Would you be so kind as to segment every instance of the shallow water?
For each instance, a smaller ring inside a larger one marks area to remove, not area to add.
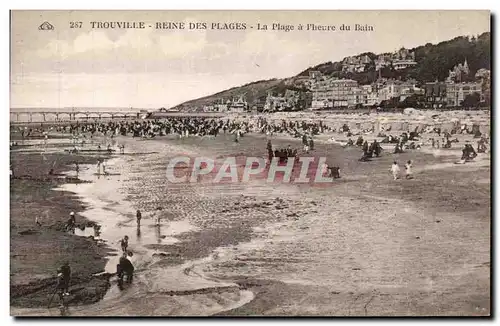
[[[77,236],[91,236],[98,241],[103,241],[110,247],[115,250],[115,254],[109,256],[104,272],[114,273],[121,253],[119,241],[125,234],[129,236],[129,250],[134,254],[130,258],[136,269],[133,285],[121,292],[115,281],[101,302],[88,306],[70,307],[70,315],[178,315],[207,315],[232,309],[253,299],[252,291],[240,290],[237,284],[208,279],[199,272],[185,272],[188,268],[209,262],[211,257],[188,261],[177,265],[166,267],[162,262],[163,257],[156,255],[164,252],[160,249],[151,249],[152,245],[176,244],[182,241],[177,238],[181,234],[200,230],[190,222],[189,216],[171,211],[167,208],[157,211],[158,203],[165,203],[161,192],[165,186],[157,183],[156,177],[163,177],[163,170],[155,177],[151,169],[151,165],[165,160],[165,154],[149,154],[147,158],[139,156],[119,156],[106,161],[106,170],[110,175],[98,174],[96,165],[81,165],[80,179],[93,182],[78,184],[65,184],[55,190],[74,192],[88,208],[79,214],[101,226],[98,236],[92,227],[74,230]],[[124,139],[127,143],[127,150],[131,152],[143,152],[147,149],[151,152],[158,150],[164,153],[167,148],[172,155],[176,152],[186,154],[188,151],[158,142],[136,141]],[[195,202],[197,194],[186,189],[178,189],[182,191],[176,194],[177,205],[186,210],[187,203]],[[12,313],[33,314],[54,314],[54,311],[31,309],[14,309]],[[132,188],[138,189],[140,194],[135,201],[129,201],[128,190]],[[143,214],[140,229],[136,223],[135,211],[140,207]],[[156,214],[164,214],[159,228],[154,223]],[[176,189],[169,189],[169,193],[174,194]],[[156,200],[150,201],[151,196]]]

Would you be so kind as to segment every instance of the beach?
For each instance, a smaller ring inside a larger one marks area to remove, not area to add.
[[[150,139],[117,136],[112,141],[97,135],[94,142],[124,144],[124,154],[85,153],[71,154],[63,151],[72,147],[71,139],[51,134],[50,143],[42,146],[42,140],[32,140],[10,151],[15,175],[29,175],[32,179],[11,179],[11,314],[18,316],[50,315],[93,316],[206,316],[295,316],[423,316],[490,315],[490,210],[490,153],[482,153],[472,162],[457,164],[465,141],[476,142],[472,135],[458,135],[451,149],[435,149],[428,146],[393,155],[393,144],[383,144],[382,156],[360,163],[361,150],[356,147],[341,147],[347,138],[343,133],[331,132],[317,136],[311,156],[322,157],[340,168],[341,178],[327,184],[269,182],[259,178],[245,182],[213,182],[208,176],[193,183],[170,183],[165,169],[172,158],[180,156],[213,158],[219,167],[227,157],[235,157],[239,165],[249,156],[267,157],[266,143],[269,138],[275,146],[301,148],[301,140],[285,135],[246,134],[236,143],[230,134],[208,137],[167,135]],[[55,285],[55,271],[63,260],[69,260],[73,270],[72,302],[65,311],[46,306]],[[113,276],[120,251],[118,240],[128,234],[136,272],[133,284],[120,291]],[[395,159],[401,165],[412,159],[415,178],[393,180],[389,170]],[[77,224],[88,226],[71,236],[60,230],[71,210],[77,213]],[[95,175],[97,157],[105,159],[108,175]],[[74,175],[74,161],[79,161],[81,172],[76,180],[64,178]],[[54,161],[54,171],[62,178],[47,178],[47,171]],[[140,228],[136,226],[135,213],[138,208],[144,216]],[[35,216],[43,216],[41,229],[34,225]],[[99,237],[92,232],[94,223],[102,227]],[[159,215],[162,222],[157,228],[153,222]],[[373,133],[365,138],[377,138]]]

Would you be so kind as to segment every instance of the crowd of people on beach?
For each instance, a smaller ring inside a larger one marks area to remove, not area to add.
[[[301,139],[303,148],[302,152],[307,154],[314,150],[314,137],[326,132],[335,132],[342,133],[348,137],[345,147],[355,146],[361,148],[363,154],[359,160],[365,162],[369,161],[374,157],[379,157],[384,149],[380,144],[394,144],[393,154],[400,154],[407,150],[419,150],[424,144],[421,132],[432,132],[440,138],[428,138],[427,142],[433,148],[451,149],[453,143],[458,143],[458,138],[452,139],[452,134],[463,133],[473,133],[475,138],[480,137],[477,143],[477,154],[470,144],[466,144],[461,160],[468,161],[473,160],[478,153],[486,153],[488,141],[477,129],[471,130],[463,127],[457,130],[443,131],[439,127],[428,130],[405,132],[398,135],[387,134],[390,128],[376,134],[380,141],[374,140],[370,143],[358,132],[354,132],[346,123],[337,129],[327,125],[321,121],[312,121],[272,120],[264,117],[260,117],[253,121],[245,120],[202,117],[169,117],[160,120],[108,121],[79,121],[51,127],[52,131],[71,134],[75,145],[69,152],[76,153],[82,150],[76,146],[80,141],[82,146],[97,134],[111,139],[111,143],[115,145],[114,137],[119,135],[146,138],[152,138],[174,134],[181,138],[190,137],[216,137],[220,134],[234,134],[234,142],[239,142],[244,135],[250,133],[260,133],[271,137],[275,134],[284,134]],[[300,150],[289,147],[285,148],[273,148],[268,144],[266,149],[269,161],[276,156],[281,163],[292,157],[298,157]],[[41,126],[40,128],[20,128],[23,137],[41,137],[46,142],[48,131]],[[106,167],[104,160],[99,160],[97,164],[97,174],[107,174]],[[104,150],[99,143],[96,152],[116,153],[109,142]],[[125,144],[118,144],[119,154],[125,154]],[[352,139],[353,135],[359,135],[355,143]],[[78,177],[79,168],[77,162],[75,168]]]

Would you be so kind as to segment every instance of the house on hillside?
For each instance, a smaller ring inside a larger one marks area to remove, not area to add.
[[[221,99],[220,100],[216,102],[213,104],[213,108],[215,112],[227,112],[228,110],[228,105],[223,101],[225,100]]]
[[[449,74],[446,80],[448,82],[459,82],[466,81],[466,80],[469,76],[470,70],[467,61],[466,57],[463,64],[461,63],[460,62],[457,66],[456,64],[453,69],[449,70]]]
[[[228,100],[226,103],[230,112],[239,112],[239,113],[247,111],[248,107],[248,103],[246,101],[243,97],[244,96],[240,96],[237,100],[233,99],[233,101]]]
[[[171,108],[168,109],[164,107],[161,108],[157,111],[161,113],[175,112],[179,112],[179,109],[175,109]]]
[[[368,55],[363,55],[365,56],[355,57],[346,57],[342,62],[342,71],[345,72],[364,72],[365,70],[366,65],[370,64],[372,61]]]

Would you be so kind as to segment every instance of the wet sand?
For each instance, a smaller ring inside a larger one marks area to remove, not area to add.
[[[81,215],[102,225],[102,237],[111,248],[117,248],[116,241],[125,234],[131,236],[130,246],[134,254],[133,261],[138,271],[132,287],[120,292],[113,283],[103,300],[91,306],[70,306],[69,315],[328,315],[489,315],[490,209],[489,154],[481,154],[474,162],[463,165],[452,164],[459,158],[430,150],[412,151],[401,154],[390,154],[393,146],[382,145],[386,150],[381,157],[368,162],[358,162],[361,152],[357,147],[344,149],[334,144],[318,142],[313,155],[326,157],[341,168],[342,178],[325,188],[304,184],[269,184],[262,180],[233,184],[213,184],[206,180],[196,184],[171,184],[166,181],[165,170],[169,158],[181,154],[218,157],[219,165],[225,156],[265,156],[265,136],[244,136],[237,145],[232,137],[223,135],[217,139],[192,137],[181,140],[170,136],[149,140],[140,140],[120,137],[118,141],[126,144],[125,152],[151,153],[142,155],[125,155],[109,161],[109,169],[119,175],[99,179],[88,174],[89,184],[63,186],[64,190],[74,192],[88,207]],[[388,170],[394,158],[402,163],[409,159],[414,161],[415,179],[393,181]],[[46,315],[48,310],[12,308],[15,315]],[[275,137],[273,145],[299,147],[299,141]],[[137,229],[134,216],[135,208],[143,211],[142,227]],[[162,215],[162,228],[152,226],[156,214]],[[110,256],[104,269],[111,271],[117,260]]]
[[[108,277],[104,275],[99,277],[92,277],[93,274],[103,272],[106,261],[105,257],[111,254],[110,249],[88,237],[78,237],[65,232],[65,225],[71,211],[76,212],[76,222],[78,227],[92,229],[93,222],[80,215],[87,207],[70,192],[56,191],[56,188],[69,182],[77,186],[82,185],[83,181],[77,178],[75,173],[65,173],[68,169],[73,168],[74,162],[94,164],[97,158],[95,156],[69,155],[60,152],[50,146],[40,152],[40,141],[28,140],[22,149],[16,148],[11,151],[11,161],[15,177],[10,184],[10,235],[10,260],[11,306],[34,307],[47,306],[54,292],[56,284],[56,270],[67,260],[72,268],[72,295],[69,301],[72,304],[86,304],[93,303],[101,299],[109,287]],[[51,168],[55,171],[53,175],[47,174]],[[35,223],[36,216],[39,220],[40,226]]]

